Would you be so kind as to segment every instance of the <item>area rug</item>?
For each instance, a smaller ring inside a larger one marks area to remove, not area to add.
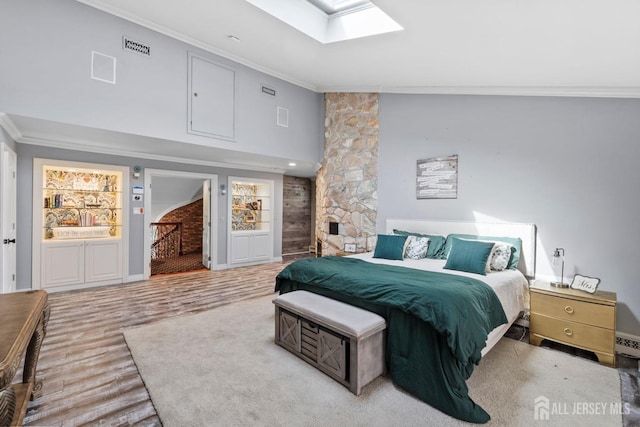
[[[358,398],[346,388],[274,343],[274,295],[243,301],[194,315],[183,316],[124,331],[126,340],[160,418],[165,426],[417,426],[470,425],[442,413],[394,386],[389,377],[380,377],[365,387]],[[471,397],[492,416],[487,425],[502,426],[622,426],[619,376],[616,370],[550,349],[536,347],[504,337],[483,359],[468,382]]]

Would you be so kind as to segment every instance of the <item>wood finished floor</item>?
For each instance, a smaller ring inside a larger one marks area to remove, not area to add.
[[[275,275],[296,257],[285,257],[286,262],[216,271],[203,270],[178,274],[154,276],[150,281],[71,292],[49,294],[51,315],[38,366],[38,378],[43,380],[43,396],[31,405],[24,420],[26,426],[156,426],[161,424],[121,332],[125,329],[154,322],[163,319],[206,310],[237,301],[273,293]],[[624,426],[634,426],[640,418],[639,381],[637,360],[629,360],[631,366],[619,370],[621,374],[623,399],[632,405],[633,413],[624,420]],[[522,331],[514,330],[511,338],[523,339]]]
[[[139,326],[163,319],[207,310],[240,300],[273,293],[277,273],[290,261],[218,271],[203,270],[172,275],[153,276],[149,281],[70,292],[49,294],[51,314],[38,365],[38,379],[43,380],[43,396],[31,404],[24,421],[26,426],[79,426],[83,425],[122,426],[134,425],[143,426],[161,425],[122,334],[123,329]]]

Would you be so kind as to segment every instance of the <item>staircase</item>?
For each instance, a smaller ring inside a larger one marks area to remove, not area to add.
[[[151,223],[151,238],[153,243],[151,245],[151,260],[175,257],[183,255],[182,244],[183,237],[182,234],[182,222],[158,222],[156,223]]]

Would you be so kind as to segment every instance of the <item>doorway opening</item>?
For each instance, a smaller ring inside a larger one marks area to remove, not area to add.
[[[201,197],[193,201],[173,209],[151,224],[151,275],[185,272],[208,268],[203,262],[203,198]]]
[[[145,174],[145,256],[145,279],[157,274],[179,273],[201,269],[210,269],[215,255],[217,231],[211,227],[217,223],[211,219],[217,217],[217,201],[211,198],[211,186],[217,186],[217,175],[213,175],[175,171],[146,169]]]

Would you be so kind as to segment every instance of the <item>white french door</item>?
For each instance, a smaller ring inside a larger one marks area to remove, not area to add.
[[[6,144],[1,142],[0,147],[0,162],[2,169],[0,176],[1,181],[0,186],[0,204],[1,208],[0,217],[0,224],[2,232],[2,244],[0,247],[2,262],[1,267],[2,288],[2,293],[14,292],[16,288],[16,197],[17,194],[16,187],[17,154]]]

